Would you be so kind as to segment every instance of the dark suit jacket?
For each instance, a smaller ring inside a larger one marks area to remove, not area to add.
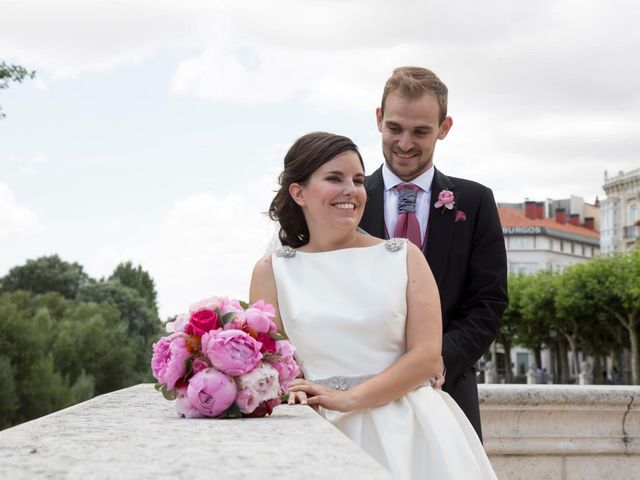
[[[446,176],[436,169],[431,190],[431,200],[426,242],[424,252],[438,286],[441,300],[443,325],[443,356],[446,369],[446,382],[443,388],[457,401],[482,439],[474,364],[484,353],[496,337],[500,318],[508,303],[507,290],[507,270],[505,245],[497,209],[491,189],[472,181]],[[365,180],[368,198],[360,226],[370,234],[384,239],[384,185],[381,167]],[[437,209],[433,206],[443,188],[452,191],[455,197],[455,210]],[[464,212],[465,220],[456,221],[457,211]]]

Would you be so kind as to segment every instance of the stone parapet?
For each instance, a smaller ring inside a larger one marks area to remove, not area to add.
[[[345,478],[389,479],[389,473],[340,432],[306,406],[284,406],[276,409],[273,416],[261,419],[212,420],[208,419],[183,420],[176,416],[173,402],[168,402],[147,383],[97,397],[81,404],[0,432],[0,478],[22,479],[43,478],[158,478],[285,478],[292,476],[308,479],[330,478],[335,480]],[[623,386],[491,385],[479,385],[485,447],[499,478],[510,480],[530,479],[543,480],[640,479],[640,387]]]
[[[632,386],[507,385],[479,385],[479,391],[485,448],[499,477],[514,480],[535,478],[539,480],[600,479],[605,478],[640,479],[640,387]]]
[[[345,478],[390,479],[390,474],[340,432],[306,406],[285,406],[276,408],[273,416],[259,419],[181,419],[176,416],[174,403],[166,401],[150,384],[143,384],[101,396],[55,413],[0,432],[0,479],[64,478],[69,479],[201,479],[248,479],[271,478],[337,479]]]

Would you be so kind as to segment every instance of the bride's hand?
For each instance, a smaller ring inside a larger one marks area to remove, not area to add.
[[[308,404],[313,407],[321,406],[327,409],[343,412],[347,412],[354,409],[352,398],[348,391],[342,391],[336,390],[302,379],[295,379],[289,385],[290,396],[289,401],[290,404],[295,403],[298,398],[302,404]]]

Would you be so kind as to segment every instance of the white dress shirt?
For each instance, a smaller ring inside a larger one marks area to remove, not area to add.
[[[399,184],[408,183],[418,186],[421,190],[418,191],[416,202],[416,216],[420,226],[422,243],[424,244],[430,209],[431,187],[434,175],[434,168],[433,166],[410,182],[405,182],[395,175],[388,167],[386,163],[383,163],[382,172],[384,184],[384,213],[385,223],[388,235],[392,237],[395,230],[398,214],[398,204],[399,192],[393,188]]]

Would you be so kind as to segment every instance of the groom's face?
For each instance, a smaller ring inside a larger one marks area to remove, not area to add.
[[[382,135],[382,148],[386,163],[390,170],[404,181],[410,181],[431,168],[436,141],[445,138],[452,124],[451,118],[447,116],[443,122],[439,123],[440,110],[436,96],[429,91],[417,98],[410,98],[393,91],[387,97],[385,101],[384,117],[380,108],[376,110],[378,128]]]

